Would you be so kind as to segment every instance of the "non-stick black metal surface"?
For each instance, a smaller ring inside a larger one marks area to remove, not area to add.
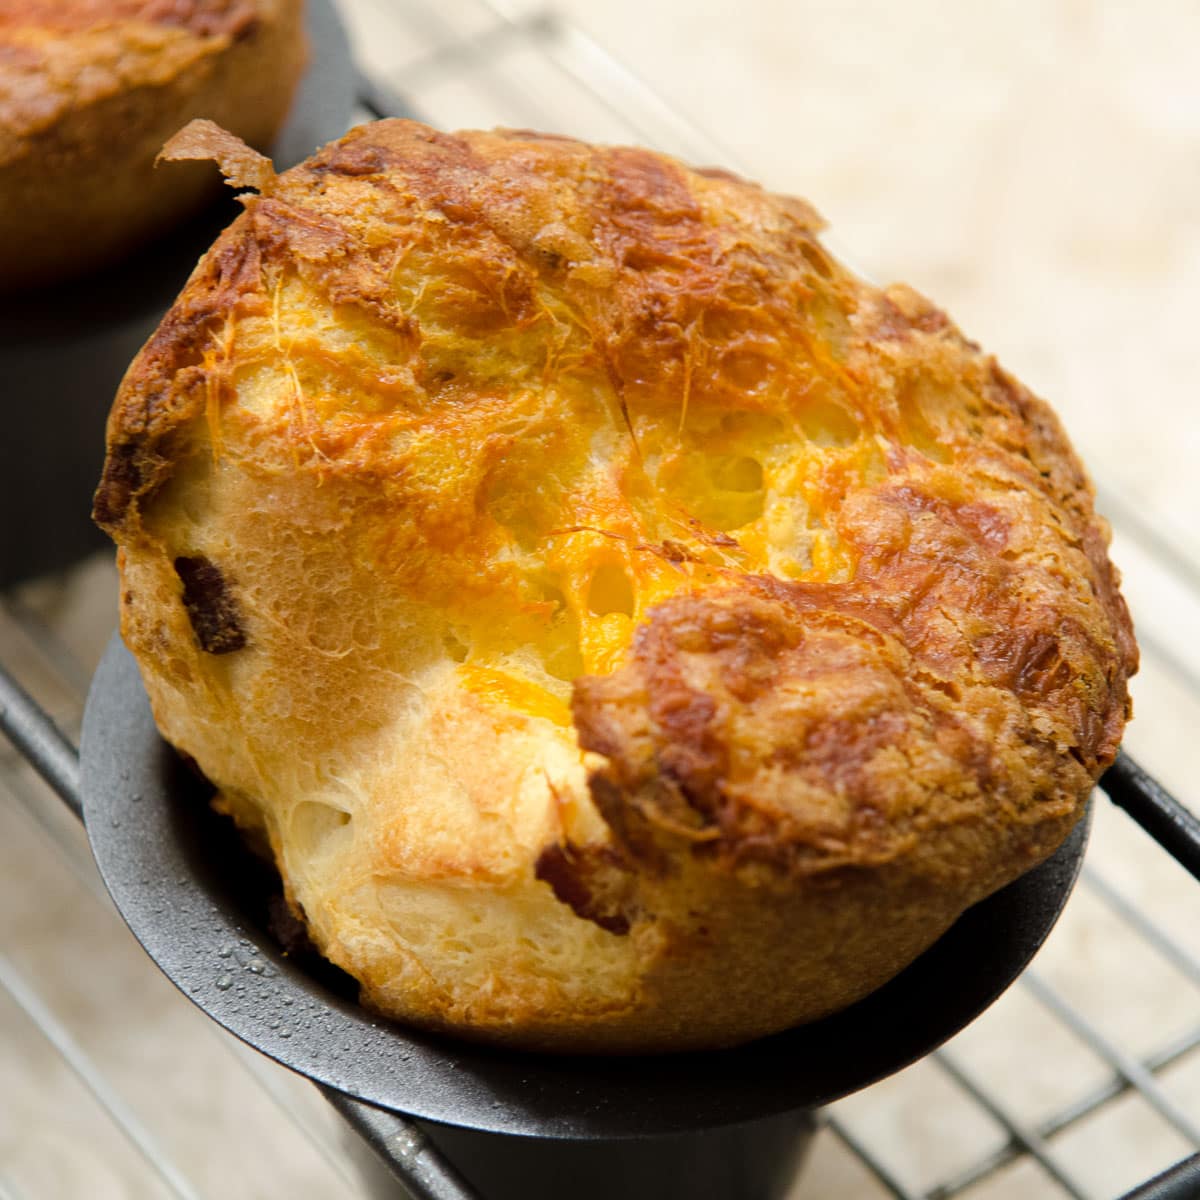
[[[88,517],[103,458],[105,418],[121,376],[218,232],[239,210],[230,198],[212,210],[120,264],[80,280],[0,302],[0,391],[5,403],[5,432],[0,441],[0,587],[68,564],[104,541]],[[313,56],[287,121],[271,150],[278,167],[291,166],[346,130],[354,108],[356,75],[345,34],[330,0],[309,0],[306,14]]]
[[[279,881],[244,849],[231,824],[209,810],[206,788],[158,736],[135,663],[115,636],[95,676],[85,715],[81,752],[85,818],[94,854],[109,890],[133,932],[170,980],[219,1023],[260,1051],[313,1079],[396,1111],[476,1129],[544,1137],[633,1137],[686,1132],[823,1104],[893,1072],[938,1046],[988,1006],[1022,970],[1052,928],[1077,877],[1088,832],[1085,820],[1051,860],[966,913],[938,943],[896,979],[860,1003],[834,1017],[731,1051],[659,1057],[554,1057],[504,1052],[418,1032],[374,1017],[356,1004],[348,978],[333,969],[290,961],[268,929]]]

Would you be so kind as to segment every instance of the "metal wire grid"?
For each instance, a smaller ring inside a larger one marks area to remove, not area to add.
[[[694,160],[737,165],[735,156],[721,149],[582,33],[547,10],[513,11],[479,0],[436,3],[342,0],[364,66],[360,94],[366,116],[402,113],[424,117],[444,126],[504,124],[553,128],[591,138],[639,141]],[[1005,1134],[1001,1145],[932,1185],[915,1189],[837,1107],[822,1118],[826,1133],[851,1153],[874,1182],[874,1193],[910,1200],[946,1200],[969,1193],[1022,1159],[1038,1165],[1047,1194],[1097,1200],[1097,1196],[1056,1149],[1055,1139],[1123,1095],[1135,1093],[1191,1147],[1200,1151],[1200,1124],[1162,1084],[1160,1075],[1200,1047],[1200,1024],[1137,1057],[1106,1035],[1039,972],[1028,970],[1018,985],[1108,1068],[1108,1077],[1032,1125],[952,1049],[941,1049],[929,1059],[957,1091],[961,1103],[974,1105]],[[0,992],[7,996],[89,1090],[168,1195],[187,1200],[202,1194],[9,958],[0,955]],[[79,727],[88,671],[18,592],[0,602],[0,623],[53,685],[42,698],[69,734]],[[327,1098],[392,1166],[415,1195],[450,1199],[471,1194],[427,1147],[411,1123],[329,1094]],[[271,1066],[222,1035],[215,1040],[236,1057],[251,1082],[298,1128],[347,1188],[357,1186],[337,1133],[300,1103]],[[1200,989],[1200,959],[1091,865],[1084,870],[1083,887],[1187,980]],[[99,888],[78,830],[64,823],[12,751],[0,750],[0,785],[16,797],[94,892]],[[1166,580],[1200,597],[1200,572],[1115,497],[1105,495],[1103,506]],[[41,748],[42,766],[65,796],[77,790],[77,767],[69,744],[49,738]],[[1195,1166],[1178,1170],[1153,1194],[1160,1197],[1197,1195]],[[1155,657],[1199,696],[1200,677],[1177,653],[1164,649]],[[0,1200],[21,1196],[14,1181],[0,1173]],[[0,699],[0,713],[20,707],[12,696]],[[1152,654],[1159,648],[1143,629],[1142,641]]]

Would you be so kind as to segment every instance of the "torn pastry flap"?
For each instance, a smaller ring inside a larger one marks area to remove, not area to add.
[[[161,161],[214,160],[230,186],[237,188],[251,188],[268,195],[274,187],[276,173],[271,159],[248,146],[238,137],[208,119],[194,119],[170,138],[156,158],[156,165]]]

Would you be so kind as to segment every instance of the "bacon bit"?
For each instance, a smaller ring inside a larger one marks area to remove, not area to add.
[[[586,854],[568,845],[562,846],[551,844],[542,851],[535,865],[535,877],[549,885],[558,901],[570,907],[578,917],[592,922],[607,932],[620,936],[627,935],[632,925],[627,914],[593,893],[589,877],[589,865]],[[597,850],[596,855],[603,858],[605,852]]]
[[[209,654],[220,655],[243,649],[247,643],[237,603],[227,581],[218,567],[203,555],[176,557],[173,567],[183,586],[182,601],[200,648]]]

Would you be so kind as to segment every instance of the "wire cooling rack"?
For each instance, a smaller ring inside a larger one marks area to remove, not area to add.
[[[0,873],[28,888],[0,893],[0,1089],[9,1110],[0,1129],[0,1200],[47,1196],[198,1197],[362,1195],[365,1185],[341,1116],[417,1197],[458,1200],[472,1194],[408,1121],[314,1089],[235,1043],[172,992],[124,933],[102,890],[78,825],[30,765],[71,805],[77,794],[76,738],[90,673],[115,618],[116,579],[106,557],[0,595],[0,723],[24,752],[0,746]],[[1034,968],[976,1025],[918,1065],[823,1112],[812,1163],[793,1190],[794,1199],[1000,1200],[1012,1196],[1177,1200],[1200,1190],[1200,1085],[1200,891],[1169,856],[1101,801],[1079,892]],[[421,3],[398,0],[342,0],[359,55],[361,116],[412,114],[444,127],[506,125],[551,128],[592,139],[646,143],[698,162],[738,163],[575,27],[547,10],[506,11],[480,0]],[[1146,660],[1143,674],[1155,682],[1148,749],[1160,752],[1200,717],[1200,673],[1177,636],[1181,621],[1200,617],[1200,571],[1121,497],[1101,491],[1101,506],[1115,523],[1117,557],[1126,567]],[[1106,789],[1193,873],[1199,866],[1196,831],[1173,814],[1154,784],[1127,760],[1105,780]],[[1169,776],[1173,763],[1155,755],[1150,764]]]

